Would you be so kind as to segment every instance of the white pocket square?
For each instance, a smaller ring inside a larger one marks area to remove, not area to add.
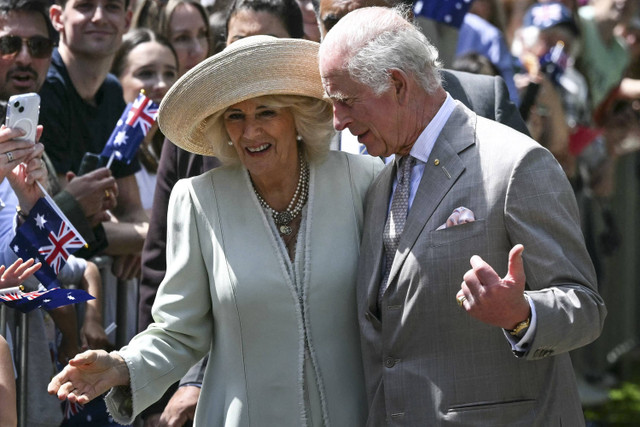
[[[446,222],[437,228],[437,230],[442,230],[454,226],[466,223],[475,221],[475,217],[473,212],[469,209],[464,207],[457,207],[448,218]]]

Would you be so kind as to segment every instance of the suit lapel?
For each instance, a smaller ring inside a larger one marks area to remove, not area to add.
[[[441,132],[435,144],[427,162],[400,241],[389,276],[389,284],[393,281],[417,239],[443,199],[465,169],[465,165],[458,154],[475,143],[475,135],[476,115],[456,100],[457,105],[455,109]]]

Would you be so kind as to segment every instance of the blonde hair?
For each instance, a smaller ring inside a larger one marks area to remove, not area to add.
[[[332,106],[327,102],[316,98],[293,95],[268,95],[255,98],[261,100],[261,104],[276,108],[288,108],[292,113],[296,130],[301,139],[300,148],[308,161],[313,161],[324,157],[329,150],[330,141],[335,132],[332,125]],[[212,144],[216,156],[223,164],[234,164],[239,162],[238,156],[234,147],[228,144],[230,138],[226,130],[223,118],[226,108],[215,113],[207,119],[204,129],[204,135]]]

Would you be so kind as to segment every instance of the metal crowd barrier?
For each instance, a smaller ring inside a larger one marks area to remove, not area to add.
[[[108,256],[93,257],[92,260],[100,269],[103,287],[103,316],[105,329],[111,343],[117,348],[124,346],[133,337],[137,331],[137,317],[139,280],[136,279],[125,281],[118,280],[111,272],[111,268],[114,260]]]
[[[120,348],[128,342],[137,331],[137,317],[139,280],[120,281],[110,272],[113,260],[109,255],[91,258],[101,272],[103,291],[103,314],[104,326],[109,340],[116,348]],[[13,356],[18,376],[17,385],[17,395],[18,427],[26,427],[28,409],[29,393],[27,383],[29,371],[27,364],[29,323],[27,315],[6,307],[4,304],[0,304],[0,335],[6,337],[10,333],[13,343]],[[9,316],[16,316],[15,330],[8,330],[9,324],[8,320]],[[80,321],[78,327],[82,327]]]
[[[28,330],[29,324],[27,315],[8,308],[3,303],[0,309],[0,335],[6,338],[10,334],[12,338],[13,352],[14,362],[17,366],[18,377],[16,387],[16,391],[18,398],[17,404],[18,422],[18,427],[26,427],[27,401],[28,391],[27,387],[28,373],[27,365],[28,343]],[[17,326],[13,331],[8,331],[8,316],[15,315],[18,321],[13,323]]]

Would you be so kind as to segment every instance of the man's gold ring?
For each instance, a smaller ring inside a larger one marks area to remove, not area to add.
[[[456,297],[456,300],[459,306],[462,307],[463,304],[466,299],[467,299],[466,296],[463,295],[459,297]]]
[[[14,159],[13,155],[11,151],[5,153],[7,157],[9,162],[12,162]]]
[[[105,189],[104,192],[105,192],[105,196],[106,198],[110,198],[110,194],[109,190]]]

